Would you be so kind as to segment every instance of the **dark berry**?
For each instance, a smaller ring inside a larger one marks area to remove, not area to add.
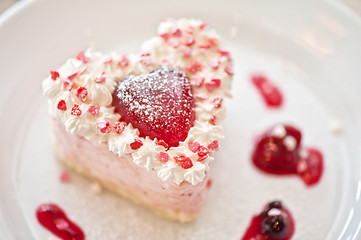
[[[288,233],[288,228],[286,219],[280,215],[276,216],[270,216],[266,217],[262,224],[262,233],[267,235],[272,238],[277,239],[281,239],[285,237]]]
[[[282,202],[280,201],[275,200],[277,201],[273,201],[268,204],[268,210],[273,209],[271,208],[282,209]]]

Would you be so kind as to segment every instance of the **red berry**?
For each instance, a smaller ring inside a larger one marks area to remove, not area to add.
[[[113,97],[113,103],[116,111],[122,116],[122,120],[132,125],[139,130],[141,138],[148,136],[152,139],[156,138],[165,141],[170,147],[178,146],[179,141],[184,141],[188,134],[189,129],[193,126],[195,118],[194,101],[192,93],[192,89],[188,78],[183,72],[177,69],[168,67],[161,68],[151,73],[138,76],[131,76],[120,83],[114,92]]]
[[[133,143],[130,144],[131,149],[135,150],[138,149],[143,146],[143,144],[141,140],[139,139],[135,139]]]
[[[62,111],[66,111],[67,110],[66,103],[64,100],[60,100],[58,103],[57,108]]]

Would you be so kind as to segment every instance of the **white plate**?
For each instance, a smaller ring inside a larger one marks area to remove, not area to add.
[[[361,73],[361,20],[337,1],[316,1],[306,0],[284,1],[280,0],[266,1],[257,0],[249,1],[193,1],[189,0],[177,1],[119,1],[113,0],[103,1],[40,0],[18,3],[0,17],[0,109],[1,113],[0,126],[0,235],[1,239],[46,239],[51,235],[36,222],[34,211],[41,202],[56,202],[65,209],[73,220],[83,227],[89,239],[241,239],[252,216],[260,211],[265,202],[275,199],[282,199],[294,215],[296,222],[296,232],[293,239],[361,239],[361,150],[361,84],[359,80]],[[147,211],[108,192],[96,196],[89,190],[91,183],[72,173],[72,183],[62,185],[57,178],[63,167],[54,159],[49,142],[50,134],[47,112],[46,99],[42,97],[40,84],[50,70],[60,65],[69,57],[90,46],[102,51],[136,52],[141,42],[154,34],[158,23],[169,17],[192,17],[204,19],[223,36],[233,52],[236,72],[233,91],[234,99],[227,101],[228,117],[225,123],[225,140],[215,162],[212,174],[214,184],[208,194],[208,200],[200,217],[193,223],[182,225],[157,218]],[[304,144],[316,146],[324,152],[326,168],[321,182],[316,187],[308,188],[296,177],[274,177],[260,173],[249,162],[253,136],[276,122],[291,123],[301,128],[304,135]],[[256,72],[264,73],[280,86],[286,97],[285,106],[279,110],[267,110],[249,81],[249,75]],[[330,124],[336,120],[342,127],[342,133],[338,135],[332,133]]]

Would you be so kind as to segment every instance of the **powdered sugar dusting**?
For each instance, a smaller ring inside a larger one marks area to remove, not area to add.
[[[152,139],[156,138],[164,140],[171,146],[177,146],[179,141],[185,140],[189,130],[193,125],[195,117],[193,94],[189,79],[184,72],[178,69],[170,67],[162,67],[151,73],[137,76],[131,76],[119,84],[114,97],[114,105],[116,109],[122,116],[122,120],[132,123],[134,127],[138,128],[142,137],[148,136]]]

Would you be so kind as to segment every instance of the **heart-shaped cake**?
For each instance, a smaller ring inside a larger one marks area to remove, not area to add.
[[[53,140],[55,152],[60,160],[82,174],[99,182],[112,191],[148,207],[156,213],[167,218],[183,222],[192,220],[199,214],[203,205],[209,177],[209,164],[213,160],[212,153],[219,150],[219,140],[223,138],[222,128],[219,124],[224,116],[223,98],[229,94],[233,74],[230,53],[222,47],[219,35],[203,21],[192,19],[172,19],[159,24],[158,35],[144,42],[140,54],[124,54],[112,53],[107,55],[89,50],[80,53],[57,69],[50,71],[49,77],[43,81],[44,95],[48,97],[53,126]]]

